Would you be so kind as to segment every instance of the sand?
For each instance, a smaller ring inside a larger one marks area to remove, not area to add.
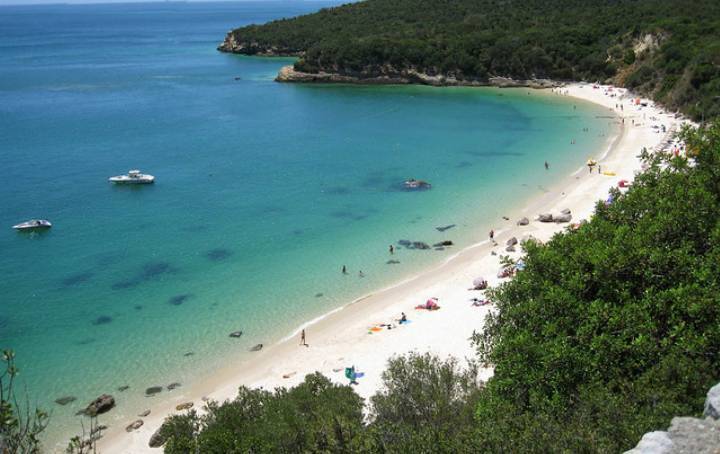
[[[573,84],[554,91],[557,96],[570,96],[594,102],[609,109],[608,115],[616,115],[619,123],[626,118],[618,136],[609,138],[605,149],[596,157],[603,171],[614,171],[615,177],[592,173],[585,166],[559,182],[547,192],[537,196],[520,209],[505,213],[509,220],[498,219],[494,227],[496,246],[487,240],[460,251],[439,266],[412,278],[366,296],[319,319],[305,325],[308,347],[300,346],[299,330],[277,344],[263,348],[252,361],[229,366],[210,380],[192,387],[181,388],[165,399],[147,403],[151,413],[138,430],[127,433],[124,428],[133,421],[113,417],[112,412],[102,416],[101,422],[110,427],[97,445],[104,454],[161,452],[148,447],[148,441],[167,415],[174,413],[177,404],[194,401],[195,408],[201,407],[203,397],[221,401],[234,398],[240,385],[270,389],[280,386],[290,387],[301,382],[306,374],[319,371],[336,382],[347,384],[343,369],[352,365],[365,374],[354,388],[363,398],[368,398],[380,388],[382,371],[391,357],[410,352],[429,352],[444,357],[451,355],[463,360],[475,358],[475,350],[470,340],[474,332],[482,330],[485,318],[493,306],[473,307],[469,299],[482,296],[483,292],[469,290],[475,277],[484,276],[492,287],[507,279],[497,279],[500,256],[520,257],[523,252],[506,253],[505,242],[513,236],[520,240],[530,235],[544,242],[570,224],[541,223],[535,220],[540,212],[558,213],[564,209],[571,209],[574,223],[590,217],[598,200],[606,200],[609,189],[623,179],[631,181],[642,166],[637,156],[642,148],[655,149],[666,142],[672,131],[679,129],[680,121],[647,100],[647,107],[635,106],[624,90],[585,84]],[[413,309],[431,297],[436,297],[442,309],[430,312]],[[394,323],[395,328],[371,332],[368,328],[383,323]],[[403,311],[412,322],[398,326],[396,322]],[[531,220],[528,226],[517,226],[516,221],[524,216]],[[492,369],[480,369],[481,380],[492,376]],[[663,124],[668,133],[661,133],[651,126]],[[624,110],[614,108],[622,102]]]

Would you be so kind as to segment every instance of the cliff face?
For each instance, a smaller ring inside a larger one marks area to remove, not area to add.
[[[279,82],[297,82],[375,84],[416,84],[436,86],[484,86],[546,88],[558,86],[561,85],[554,81],[544,79],[516,80],[500,77],[492,77],[487,80],[458,78],[451,74],[440,74],[432,75],[420,72],[413,68],[397,68],[390,65],[379,67],[372,67],[360,72],[349,73],[344,71],[330,72],[321,71],[316,73],[297,71],[294,66],[290,65],[282,68],[275,80]]]

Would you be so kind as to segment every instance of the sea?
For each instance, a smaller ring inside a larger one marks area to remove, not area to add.
[[[517,89],[280,84],[273,80],[279,69],[295,60],[222,54],[215,49],[230,28],[311,13],[333,2],[283,1],[0,6],[0,348],[15,350],[19,389],[29,402],[52,413],[45,443],[53,445],[80,431],[81,417],[75,414],[100,393],[114,394],[118,412],[133,415],[147,407],[145,388],[172,383],[195,384],[233,362],[251,360],[250,346],[277,342],[304,324],[361,296],[433,267],[463,248],[482,240],[507,211],[542,193],[601,151],[617,128],[604,108],[555,94]],[[107,178],[132,169],[155,175],[155,185],[128,187],[110,185]],[[12,225],[36,217],[50,220],[54,226],[47,232],[20,233]],[[434,244],[449,239],[453,247],[422,249],[402,247],[401,240]],[[411,177],[430,182],[431,189],[407,191],[402,183]],[[63,396],[77,399],[64,405],[54,402]]]

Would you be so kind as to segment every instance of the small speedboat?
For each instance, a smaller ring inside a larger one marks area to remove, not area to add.
[[[27,231],[32,230],[42,230],[51,228],[52,224],[47,220],[42,219],[40,220],[30,220],[14,225],[13,228],[17,230]]]
[[[427,189],[431,188],[431,184],[422,180],[410,179],[404,182],[404,187],[407,189]]]
[[[110,177],[109,180],[110,182],[118,184],[153,184],[155,176],[147,174],[143,174],[138,170],[130,170],[127,175],[122,175]]]

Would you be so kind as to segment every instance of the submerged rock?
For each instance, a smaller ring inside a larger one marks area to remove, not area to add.
[[[55,400],[55,402],[59,405],[64,406],[68,404],[77,400],[76,397],[72,396],[64,396]]]
[[[255,352],[259,351],[263,348],[263,344],[258,344],[254,346],[249,350]]]
[[[389,265],[399,264],[402,263],[398,260],[390,259],[392,260],[389,260],[385,263]]]
[[[414,241],[412,244],[412,248],[416,249],[427,250],[425,249],[430,249],[430,246],[426,243],[419,241]]]
[[[236,331],[229,334],[229,337],[238,338],[239,338],[243,335],[243,331]]]
[[[151,414],[151,410],[148,409],[138,415],[138,416],[142,417],[146,417],[150,415]]]
[[[123,392],[129,389],[131,387],[128,385],[124,385],[119,387],[116,389],[120,392]]]
[[[173,390],[182,386],[181,383],[175,382],[173,382],[167,386],[167,388],[169,391]]]
[[[105,413],[112,409],[115,405],[115,400],[113,396],[107,394],[103,394],[97,398],[88,405],[85,410],[85,414],[89,416],[94,416]]]
[[[165,389],[161,386],[153,386],[148,388],[147,388],[145,392],[146,396],[152,396],[161,392]]]
[[[450,224],[450,225],[438,227],[436,227],[436,230],[440,231],[438,232],[443,232],[456,226],[455,224]]]

